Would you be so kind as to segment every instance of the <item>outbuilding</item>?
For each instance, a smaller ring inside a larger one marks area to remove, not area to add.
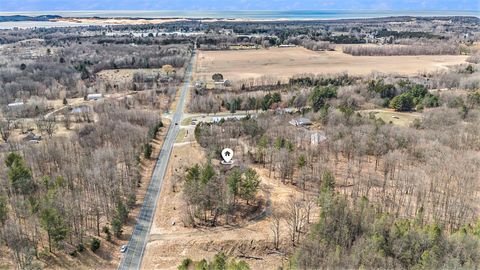
[[[15,107],[19,107],[24,105],[24,102],[12,102],[14,103],[10,103],[6,106],[11,108]]]
[[[94,94],[88,94],[87,96],[87,100],[97,100],[102,98],[104,96],[101,94],[96,93]]]
[[[293,119],[289,121],[290,124],[294,126],[307,126],[312,124],[311,120],[307,118],[296,118],[298,119]]]

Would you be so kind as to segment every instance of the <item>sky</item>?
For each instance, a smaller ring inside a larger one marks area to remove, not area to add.
[[[334,10],[412,10],[416,11],[423,10],[461,10],[480,11],[480,0],[0,0],[0,12],[43,11],[64,11],[87,10],[226,10]]]

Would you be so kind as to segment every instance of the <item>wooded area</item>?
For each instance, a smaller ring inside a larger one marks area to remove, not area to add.
[[[467,62],[409,75],[374,72],[370,74],[301,74],[282,80],[266,77],[233,81],[220,71],[211,72],[206,82],[194,77],[188,106],[189,123],[175,123],[183,133],[177,139],[192,138],[176,145],[197,147],[206,159],[169,170],[173,192],[181,195],[181,205],[168,205],[169,211],[182,214],[167,221],[174,231],[178,223],[189,229],[227,228],[233,230],[263,220],[269,238],[252,240],[250,245],[262,245],[262,256],[278,255],[284,268],[295,269],[338,268],[474,268],[480,264],[479,189],[480,114],[479,19],[465,17],[420,18],[394,17],[384,19],[254,22],[204,22],[197,20],[150,25],[0,30],[0,140],[0,246],[20,269],[61,267],[61,255],[79,259],[84,251],[100,253],[104,244],[120,240],[138,202],[139,194],[149,176],[158,147],[153,143],[169,121],[161,116],[170,112],[195,45],[201,50],[227,50],[298,46],[304,51],[321,55],[342,49],[347,57],[378,56],[388,62],[391,55],[427,55],[468,54]],[[216,257],[195,261],[184,255],[179,269],[210,268],[250,269],[249,263],[263,258],[244,254],[233,259],[236,240],[229,240],[229,250],[215,250]],[[220,153],[227,146],[235,151],[235,162],[230,166],[219,165]],[[272,206],[269,187],[296,194]],[[102,259],[113,260],[108,253]]]
[[[15,36],[25,40],[31,35],[42,35],[44,39],[31,39],[1,46],[2,54],[0,58],[0,104],[2,108],[0,118],[1,143],[0,151],[0,229],[2,253],[11,255],[11,262],[21,269],[35,269],[55,266],[65,256],[78,257],[87,249],[96,252],[100,249],[102,260],[111,261],[111,255],[99,248],[123,239],[124,228],[129,220],[129,213],[137,206],[138,190],[144,185],[142,181],[146,164],[153,155],[151,142],[163,128],[160,110],[168,110],[170,105],[183,78],[183,69],[191,55],[192,46],[190,41],[181,40],[176,44],[169,44],[171,40],[165,37],[149,37],[132,39],[123,37],[82,37],[81,33],[64,29],[45,29],[41,30],[18,30]],[[138,70],[129,81],[118,80],[126,69]],[[102,71],[111,72],[112,76],[104,76]],[[0,31],[2,36],[14,31]],[[155,69],[152,77],[148,71]]]
[[[2,238],[15,256],[15,260],[20,268],[34,267],[35,258],[48,258],[48,254],[40,248],[45,246],[46,239],[49,252],[67,252],[71,254],[82,251],[82,247],[94,236],[110,239],[121,235],[123,225],[127,220],[129,211],[136,204],[136,192],[140,183],[139,160],[142,146],[154,137],[160,121],[156,114],[139,110],[128,110],[120,104],[108,103],[94,108],[99,121],[85,125],[68,138],[52,138],[38,146],[25,147],[21,151],[8,154],[2,160],[1,195],[3,206],[0,217],[2,221]],[[48,239],[43,238],[45,232]]]

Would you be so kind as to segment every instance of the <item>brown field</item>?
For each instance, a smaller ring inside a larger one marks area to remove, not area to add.
[[[74,23],[80,23],[96,25],[118,25],[135,24],[133,25],[140,24],[156,24],[173,22],[186,21],[186,19],[163,19],[165,18],[157,19],[135,19],[121,18],[123,19],[115,18],[61,18],[57,19],[52,19],[51,21],[63,22]]]
[[[429,72],[441,69],[445,69],[449,66],[464,63],[468,56],[462,55],[449,55],[401,56],[353,56],[343,53],[339,47],[336,51],[326,51],[318,52],[299,47],[292,48],[276,48],[253,50],[206,51],[199,51],[197,64],[195,72],[195,78],[209,80],[213,74],[218,72],[223,74],[225,79],[234,81],[244,79],[267,77],[279,79],[286,79],[294,75],[305,73],[320,74],[331,74],[345,72],[355,75],[366,75],[373,72],[394,73],[405,75],[413,75],[423,72]]]

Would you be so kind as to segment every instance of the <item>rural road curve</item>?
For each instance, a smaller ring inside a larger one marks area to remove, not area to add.
[[[180,126],[174,124],[182,120],[186,97],[191,84],[192,71],[196,57],[196,53],[194,50],[192,59],[187,68],[185,74],[185,80],[181,90],[179,101],[172,117],[172,122],[169,128],[161,150],[149,185],[144,198],[143,204],[137,218],[135,226],[128,244],[127,250],[123,255],[118,269],[122,270],[133,269],[140,269],[144,252],[147,242],[157,203],[158,198],[161,191],[163,181],[174,143],[178,134]]]

